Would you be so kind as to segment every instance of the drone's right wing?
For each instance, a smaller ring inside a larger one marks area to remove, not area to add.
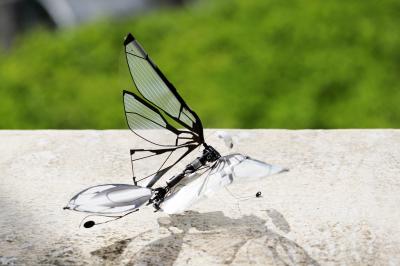
[[[160,149],[135,149],[131,150],[131,156],[133,176],[133,180],[136,186],[138,183],[142,186],[151,187],[168,171],[173,167],[183,158],[187,155],[197,147],[197,145],[186,145],[172,148]],[[141,169],[148,168],[152,168],[153,165],[151,165],[153,162],[155,171],[150,171],[150,173],[139,175],[135,173],[135,165],[141,163],[142,163],[142,167],[137,167]]]
[[[170,169],[193,150],[200,145],[204,143],[202,124],[196,113],[192,111],[184,101],[175,88],[166,78],[160,70],[153,62],[148,55],[130,33],[124,41],[127,62],[134,83],[141,97],[131,92],[124,91],[123,97],[126,119],[129,127],[136,135],[153,144],[164,147],[163,148],[149,150],[139,149],[131,150],[132,168],[134,163],[146,163],[141,169],[146,168],[150,169],[154,166],[147,163],[152,157],[159,163],[154,167],[152,172],[145,175],[139,176],[134,173],[134,183],[146,180],[147,187],[151,187]],[[140,131],[143,129],[147,131]]]

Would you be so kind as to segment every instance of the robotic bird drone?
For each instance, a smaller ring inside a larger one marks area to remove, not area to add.
[[[202,123],[196,113],[190,109],[174,87],[167,79],[132,35],[128,34],[124,42],[126,58],[133,81],[140,95],[127,91],[123,91],[123,99],[127,124],[134,133],[151,144],[160,147],[156,149],[131,149],[132,170],[134,170],[134,163],[152,158],[163,159],[161,164],[152,174],[144,176],[137,176],[134,171],[133,178],[134,185],[128,184],[110,184],[100,185],[88,188],[79,193],[71,199],[65,209],[89,213],[93,216],[99,216],[108,217],[112,220],[118,219],[138,210],[142,206],[152,204],[156,211],[161,210],[169,214],[178,213],[187,209],[202,198],[210,196],[219,189],[235,182],[258,180],[264,177],[284,171],[285,169],[262,162],[240,154],[221,156],[218,151],[206,143],[204,139]],[[167,180],[165,185],[154,187],[162,177],[181,160],[195,149],[202,148],[202,154],[186,166],[183,171]],[[163,143],[142,134],[147,132],[140,129],[156,129],[157,135],[162,134],[166,137]],[[84,227],[88,228],[98,223],[90,220],[84,223]]]

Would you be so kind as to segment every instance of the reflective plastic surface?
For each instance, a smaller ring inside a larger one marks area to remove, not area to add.
[[[127,184],[105,184],[91,187],[79,193],[71,199],[66,208],[77,211],[101,214],[110,214],[123,213],[137,209],[148,201],[152,195],[151,189]]]
[[[209,197],[222,188],[229,185],[234,182],[247,182],[256,181],[271,175],[286,171],[286,169],[265,163],[240,154],[233,154],[231,155],[221,157],[212,167],[205,171],[196,178],[194,178],[182,188],[178,191],[168,196],[161,205],[163,211],[170,214],[179,213],[184,211],[197,202],[204,198]]]

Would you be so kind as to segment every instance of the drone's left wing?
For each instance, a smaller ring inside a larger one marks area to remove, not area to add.
[[[203,128],[200,120],[195,112],[191,110],[179,94],[173,85],[167,79],[160,70],[149,57],[148,55],[131,34],[128,34],[124,42],[127,62],[130,70],[131,75],[135,85],[142,96],[151,103],[161,110],[181,126],[192,132],[196,135],[196,141],[200,144],[204,142],[203,133]]]
[[[158,146],[175,147],[195,144],[196,146],[200,145],[197,135],[191,131],[183,129],[178,129],[169,123],[167,120],[159,110],[143,99],[131,92],[125,91],[124,90],[123,97],[126,118],[129,128],[137,135],[147,141]],[[160,136],[164,136],[164,138],[160,138]]]

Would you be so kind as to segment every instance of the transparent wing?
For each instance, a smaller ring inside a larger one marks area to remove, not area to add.
[[[123,99],[126,118],[128,126],[136,135],[153,144],[160,146],[169,146],[173,147],[197,143],[197,135],[190,131],[177,129],[173,126],[164,118],[159,110],[132,92],[124,91],[123,94]],[[163,143],[160,143],[160,136],[164,136]],[[147,129],[145,137],[142,130],[142,129]],[[148,130],[156,130],[152,132]]]
[[[192,132],[197,136],[196,141],[200,143],[204,143],[203,134],[203,130],[201,122],[196,113],[191,110],[184,101],[175,88],[167,79],[156,65],[152,61],[144,50],[131,34],[128,34],[124,42],[127,62],[130,70],[131,75],[135,85],[142,96],[164,112],[175,121],[185,128]]]
[[[275,166],[238,154],[233,154],[231,155],[221,157],[214,165],[205,171],[197,178],[183,187],[178,191],[168,196],[161,205],[163,211],[169,214],[180,213],[189,208],[196,203],[205,198],[210,197],[219,190],[224,187],[229,185],[234,182],[246,182],[259,180],[265,177],[285,171],[283,168]]]
[[[150,150],[142,149],[137,149],[131,150],[132,169],[133,173],[133,178],[135,185],[139,184],[150,188],[159,180],[173,167],[183,158],[196,148],[199,145],[187,145],[173,148],[161,149],[154,149]],[[146,173],[136,174],[135,168],[141,169],[142,172],[145,169],[153,169]]]

